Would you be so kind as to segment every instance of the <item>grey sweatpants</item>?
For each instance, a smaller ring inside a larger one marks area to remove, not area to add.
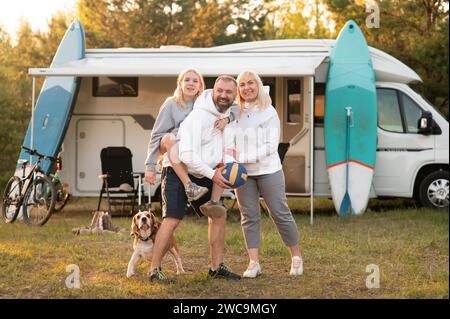
[[[241,223],[246,243],[248,249],[255,248],[259,248],[260,240],[260,224],[261,216],[259,198],[261,193],[268,208],[271,219],[273,220],[284,243],[288,247],[293,246],[298,244],[298,231],[296,223],[288,206],[285,191],[285,185],[284,172],[281,170],[271,174],[255,176],[248,176],[247,182],[236,190],[241,216]]]

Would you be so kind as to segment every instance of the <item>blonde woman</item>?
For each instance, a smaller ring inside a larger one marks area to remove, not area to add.
[[[277,150],[280,136],[280,122],[276,110],[271,104],[271,100],[269,94],[265,92],[262,81],[258,75],[252,71],[244,71],[237,77],[238,87],[237,97],[240,108],[240,114],[236,120],[236,130],[242,134],[236,134],[236,149],[232,152],[239,162],[243,163],[248,173],[248,180],[244,185],[236,190],[241,216],[241,223],[250,261],[247,269],[242,276],[246,278],[254,278],[261,273],[261,267],[259,261],[260,231],[260,224],[261,216],[259,202],[260,194],[265,199],[270,215],[284,243],[288,248],[291,254],[290,275],[301,275],[303,271],[303,264],[298,243],[299,239],[297,226],[288,205],[285,190],[285,181],[281,163]]]

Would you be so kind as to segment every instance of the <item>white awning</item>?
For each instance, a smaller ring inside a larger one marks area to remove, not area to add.
[[[184,47],[146,48],[90,49],[86,50],[86,58],[53,68],[29,68],[29,74],[33,76],[70,76],[83,77],[106,76],[176,76],[187,67],[197,68],[205,76],[216,76],[220,74],[236,75],[248,68],[263,76],[301,76],[314,75],[319,82],[325,82],[327,74],[328,65],[326,61],[333,49],[336,40],[269,40],[235,44],[209,48],[190,48]],[[422,82],[420,76],[412,69],[392,56],[378,49],[369,47],[376,76],[377,82],[396,82],[401,83]],[[322,68],[317,69],[322,63]]]
[[[277,52],[273,53],[268,52],[258,53],[192,53],[188,54],[182,53],[151,54],[147,53],[141,54],[92,54],[81,60],[75,61],[53,68],[29,68],[29,74],[35,76],[68,76],[85,77],[108,76],[176,76],[183,70],[189,67],[197,68],[204,76],[216,76],[220,74],[236,75],[245,70],[250,69],[262,76],[285,76],[314,75],[316,69],[323,61],[328,54],[324,53],[294,53],[290,52],[284,53]]]

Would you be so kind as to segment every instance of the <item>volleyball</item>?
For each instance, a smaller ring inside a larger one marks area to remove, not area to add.
[[[225,163],[225,167],[222,171],[222,174],[224,177],[229,183],[232,188],[237,188],[243,185],[247,180],[247,172],[244,166],[240,163],[235,162]]]

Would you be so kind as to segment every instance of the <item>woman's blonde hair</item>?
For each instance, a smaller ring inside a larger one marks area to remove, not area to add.
[[[200,85],[198,93],[196,94],[196,98],[204,91],[205,87],[205,85],[203,77],[199,71],[193,68],[189,68],[184,70],[179,74],[177,81],[177,86],[173,94],[176,103],[182,106],[182,107],[186,107],[186,103],[183,98],[182,86],[182,82],[184,79],[187,73],[191,72],[197,75],[199,78]]]
[[[264,109],[271,105],[272,102],[269,94],[265,92],[261,78],[253,71],[248,70],[241,72],[237,78],[238,89],[237,92],[237,100],[242,112],[244,105],[245,101],[240,94],[239,86],[240,82],[243,77],[251,77],[256,81],[258,89],[258,94],[256,99],[250,106],[258,105],[262,109]]]

